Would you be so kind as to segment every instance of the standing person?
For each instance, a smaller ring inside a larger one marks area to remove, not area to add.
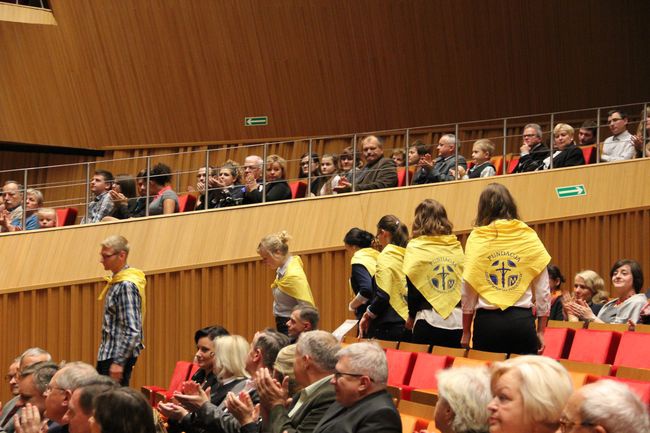
[[[487,186],[479,198],[476,226],[468,238],[465,252],[466,256],[462,290],[463,330],[462,346],[468,347],[471,336],[471,326],[474,319],[474,349],[502,353],[535,354],[544,349],[543,338],[550,308],[550,297],[548,275],[546,267],[550,261],[550,256],[535,232],[520,220],[515,202],[510,193],[503,185],[492,183]],[[537,331],[532,309],[536,304]]]
[[[371,233],[355,227],[348,231],[344,238],[345,250],[352,254],[351,263],[351,274],[349,282],[351,290],[355,296],[349,305],[349,310],[355,313],[357,320],[361,320],[373,295],[373,278],[376,271],[377,259],[380,252],[371,247],[375,237]]]
[[[409,327],[413,329],[413,343],[428,344],[460,348],[462,333],[462,312],[460,306],[462,273],[465,260],[461,244],[452,232],[453,227],[442,204],[432,199],[426,199],[416,208],[412,231],[413,238],[407,245],[404,260],[404,271],[407,277],[408,293]]]
[[[104,300],[104,310],[102,326],[102,337],[98,352],[97,370],[101,374],[110,376],[124,386],[128,386],[131,373],[139,355],[144,348],[143,341],[143,330],[142,321],[146,303],[145,294],[146,279],[142,271],[128,266],[127,259],[130,248],[128,241],[123,237],[116,234],[105,239],[101,244],[101,261],[105,270],[113,272],[111,277],[106,277],[107,283],[99,296],[98,300]]]
[[[405,250],[409,236],[407,226],[396,217],[392,215],[386,215],[380,219],[377,225],[377,240],[383,249],[377,259],[377,266],[374,278],[374,295],[372,301],[363,315],[359,324],[360,336],[391,341],[409,341],[410,337],[406,332],[405,325],[408,314],[408,308],[406,302],[406,278],[402,268]]]
[[[269,267],[276,269],[276,278],[271,286],[274,298],[273,307],[277,330],[283,334],[288,335],[287,321],[290,319],[293,308],[297,305],[306,305],[315,306],[310,286],[304,271],[301,257],[289,254],[288,244],[290,237],[286,231],[265,236],[260,242],[257,248],[258,253]]]

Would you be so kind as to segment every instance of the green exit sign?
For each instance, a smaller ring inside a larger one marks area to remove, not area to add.
[[[558,198],[565,198],[581,196],[585,196],[587,195],[585,186],[582,184],[578,185],[575,185],[559,187],[556,187],[556,193]]]
[[[244,124],[246,126],[267,126],[268,124],[268,116],[255,116],[253,117],[245,117]]]

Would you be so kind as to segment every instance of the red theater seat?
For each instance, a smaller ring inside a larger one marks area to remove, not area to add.
[[[572,344],[575,333],[575,329],[563,328],[553,328],[547,327],[544,333],[544,337],[545,347],[543,355],[554,359],[567,358]]]
[[[300,181],[290,182],[289,185],[292,195],[292,199],[300,198],[304,198],[307,190],[307,186],[306,183]]]
[[[186,194],[178,196],[179,212],[186,212],[193,211],[195,208],[197,199],[194,195],[190,194]]]
[[[436,376],[437,372],[451,366],[453,358],[446,356],[434,355],[426,353],[418,353],[415,362],[408,385],[401,386],[402,395],[401,396],[402,399],[410,400],[410,394],[413,389],[437,389],[437,380]]]
[[[507,170],[507,174],[512,174],[516,167],[519,161],[520,157],[519,155],[513,155],[508,164]]]
[[[596,149],[595,145],[589,145],[587,146],[579,146],[583,153],[584,158],[586,164],[591,164],[596,162]]]
[[[650,369],[650,334],[631,332],[625,332],[622,335],[615,359],[613,363],[615,367],[622,366],[637,368]]]
[[[408,384],[411,376],[416,355],[415,353],[401,351],[394,349],[387,349],[385,350],[389,370],[388,379],[388,385],[399,386]]]
[[[576,331],[569,355],[568,359],[576,361],[605,364],[612,364],[616,354],[621,337],[620,332],[608,331],[601,331],[586,329],[580,329]]]
[[[77,215],[78,212],[76,208],[56,208],[57,220],[57,227],[73,225],[75,224]]]
[[[499,175],[503,174],[503,156],[496,156],[491,158],[491,162],[495,167],[496,171],[496,175]]]
[[[182,383],[183,382],[190,379],[194,373],[198,370],[198,365],[192,363],[187,361],[178,361],[172,374],[169,385],[166,389],[158,386],[143,386],[142,389],[143,393],[149,397],[149,401],[153,404],[153,398],[156,393],[164,393],[166,398],[168,399],[172,397],[174,391],[179,390]]]

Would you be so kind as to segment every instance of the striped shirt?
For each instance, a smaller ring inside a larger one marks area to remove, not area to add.
[[[137,357],[144,348],[143,342],[141,298],[136,285],[128,281],[124,281],[113,285],[109,288],[105,298],[102,332],[102,339],[98,353],[98,361],[112,359],[115,364],[124,365],[127,359],[131,357]]]

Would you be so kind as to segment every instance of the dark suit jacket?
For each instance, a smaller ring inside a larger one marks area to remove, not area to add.
[[[513,173],[517,173],[528,172],[539,170],[543,167],[543,160],[550,155],[548,146],[543,143],[539,143],[531,149],[530,153],[521,156],[517,165],[513,171]]]
[[[2,411],[0,417],[0,426],[2,432],[12,433],[15,431],[13,419],[13,415],[17,413],[18,410],[14,410],[16,405],[20,398],[20,396],[16,396],[10,400],[2,407]]]
[[[568,167],[573,166],[584,165],[585,163],[584,155],[581,149],[576,146],[574,142],[566,148],[553,158],[553,168],[557,168]]]
[[[288,414],[293,406],[286,408],[282,405],[278,405],[272,408],[269,415],[270,433],[281,433],[285,430],[290,433],[311,433],[319,422],[327,410],[335,401],[335,392],[334,387],[330,382],[326,382],[318,387],[304,404],[290,418]],[[294,396],[293,402],[297,402],[299,398],[299,394]]]
[[[441,182],[455,180],[455,177],[450,174],[449,171],[456,168],[456,156],[454,155],[446,158],[438,157],[430,171],[426,172],[423,170],[419,170],[414,178],[413,183],[417,184],[421,184]],[[458,155],[458,165],[466,169],[467,165],[465,158],[461,155]]]
[[[362,170],[357,172],[356,179],[356,191],[361,191],[395,187],[398,185],[397,172],[395,162],[389,158],[382,157],[374,164],[365,168]]]
[[[402,433],[402,428],[400,416],[392,401],[391,396],[385,390],[369,395],[350,407],[346,408],[335,402],[327,411],[313,433]]]

